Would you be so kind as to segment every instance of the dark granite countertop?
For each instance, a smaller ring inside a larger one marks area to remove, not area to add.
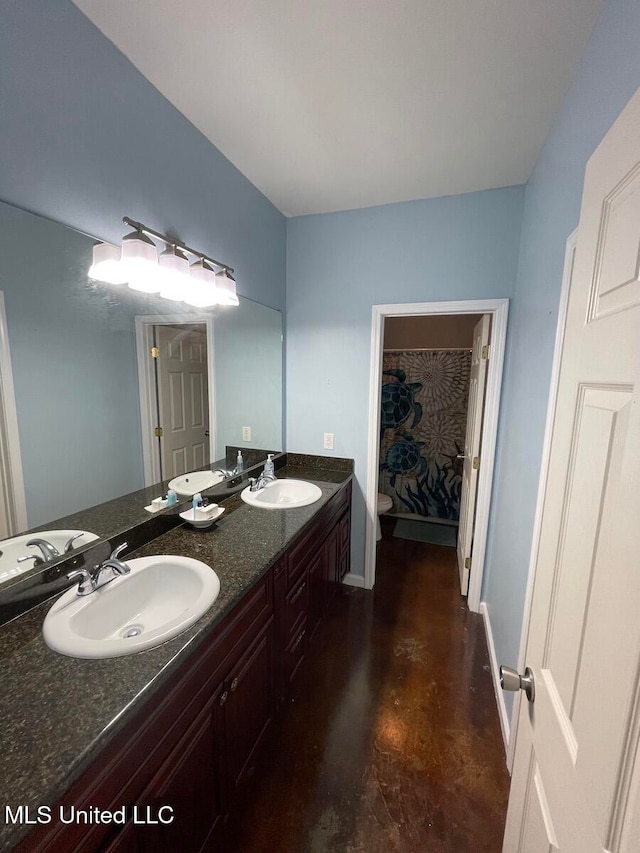
[[[170,521],[171,508],[162,513],[150,513],[145,508],[153,499],[166,494],[169,487],[169,480],[164,480],[150,486],[118,497],[20,532],[16,535],[43,533],[53,529],[90,531],[101,540],[108,540],[144,525],[155,525],[153,536],[157,536],[173,525]],[[228,495],[243,488],[246,484],[243,480],[264,462],[266,453],[274,453],[276,468],[282,465],[279,458],[287,455],[282,452],[244,448],[245,464],[243,474],[238,477],[227,477],[213,487],[201,491],[221,504]],[[6,593],[12,586],[20,586],[24,581],[52,568],[59,560],[49,561],[43,566],[35,566],[3,581],[1,590]],[[234,466],[237,447],[227,446],[227,457],[195,470],[213,470],[225,468],[231,470]],[[190,499],[184,496],[178,496],[178,504],[173,511],[189,509]],[[74,552],[79,553],[94,546],[95,542],[81,543],[77,543]],[[326,457],[310,457],[306,459],[324,461],[326,466]],[[338,459],[336,463],[338,468],[345,461]],[[295,455],[299,460],[306,457]]]
[[[278,471],[279,476],[311,480],[322,488],[322,499],[311,506],[286,510],[265,510],[248,506],[236,494],[224,502],[226,512],[212,528],[198,531],[188,526],[176,527],[129,556],[172,554],[194,557],[213,567],[222,585],[216,602],[196,624],[175,638],[155,648],[129,656],[100,660],[85,660],[63,656],[50,650],[42,640],[41,627],[52,601],[47,601],[0,629],[0,717],[2,724],[0,751],[0,849],[10,849],[29,828],[4,824],[4,805],[51,805],[56,801],[129,719],[129,714],[140,707],[176,669],[182,665],[209,633],[271,566],[301,530],[352,475],[341,466],[331,470],[319,466],[329,464],[329,459],[291,457],[288,466]]]

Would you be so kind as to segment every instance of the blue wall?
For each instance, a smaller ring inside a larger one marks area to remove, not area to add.
[[[640,3],[635,0],[609,0],[594,30],[578,71],[526,189],[522,243],[507,362],[506,382],[500,433],[497,481],[488,554],[489,558],[483,596],[489,608],[498,661],[515,665],[518,653],[547,402],[566,239],[578,224],[584,170],[587,160],[640,83]]]
[[[352,571],[363,574],[367,438],[371,320],[371,306],[378,303],[443,301],[512,296],[515,287],[524,188],[516,187],[457,196],[291,219],[287,222],[287,450],[323,454],[323,432],[335,432],[335,455],[355,458],[357,485],[354,494]]]
[[[94,244],[90,238],[59,224],[0,203],[0,289],[4,294],[29,528],[144,487],[134,324],[135,315],[158,311],[142,294],[92,283],[86,278]]]
[[[174,231],[185,241],[236,268],[239,293],[275,308],[284,308],[286,220],[260,192],[169,103],[69,0],[3,0],[0,34],[0,199],[113,242],[123,237],[122,215],[127,214],[161,230]]]
[[[283,430],[282,407],[283,383],[282,370],[283,364],[282,317],[280,313],[249,300],[242,299],[239,308],[225,308],[214,322],[216,413],[216,459],[225,458],[227,445],[243,447],[281,450],[283,446]],[[242,438],[242,426],[251,426],[251,441],[245,442]]]

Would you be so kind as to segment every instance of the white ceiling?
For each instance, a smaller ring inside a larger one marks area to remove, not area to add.
[[[306,0],[74,0],[75,3],[159,90],[287,216],[355,208],[524,183],[529,177],[604,0]]]

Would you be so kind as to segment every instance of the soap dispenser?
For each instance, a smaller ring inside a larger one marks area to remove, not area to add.
[[[244,462],[241,451],[238,450],[236,462],[236,466],[235,473],[239,473],[243,472],[244,468]]]
[[[267,476],[275,477],[275,473],[273,459],[273,454],[268,454],[268,456],[264,466],[264,475]]]

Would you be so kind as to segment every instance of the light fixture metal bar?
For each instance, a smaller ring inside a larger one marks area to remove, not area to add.
[[[188,246],[179,240],[170,237],[124,215],[123,223],[128,225],[137,230],[141,231],[149,236],[159,240],[169,246],[174,246],[181,250],[193,256],[207,261],[222,270],[228,273],[234,273],[233,268],[207,255]]]

